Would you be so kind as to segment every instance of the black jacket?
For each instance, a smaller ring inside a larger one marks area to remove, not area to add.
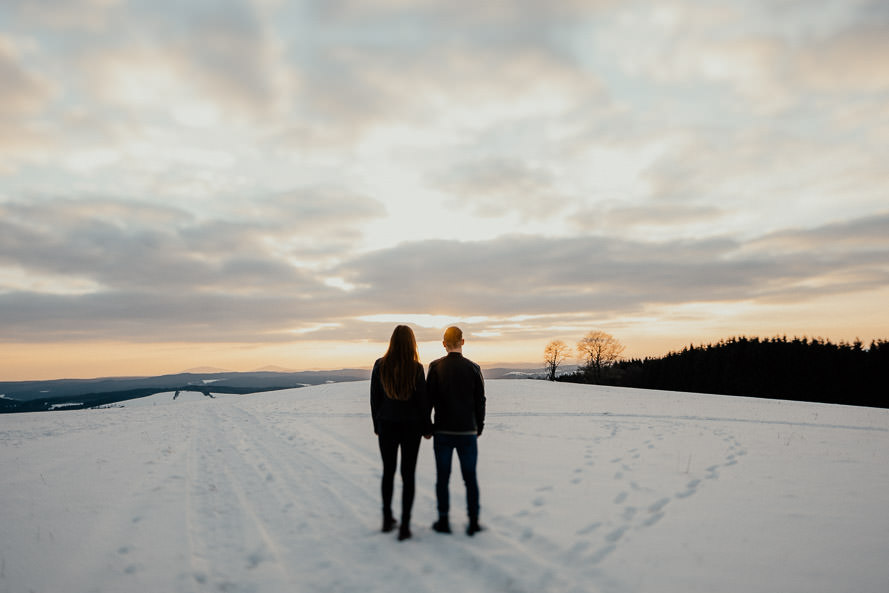
[[[374,364],[371,378],[370,395],[371,412],[375,434],[379,434],[381,428],[387,424],[413,425],[420,434],[431,434],[432,430],[430,419],[430,404],[427,394],[423,365],[417,362],[414,392],[408,400],[397,400],[389,398],[386,394],[379,375],[380,358]]]
[[[484,426],[486,401],[482,374],[479,366],[457,352],[451,352],[446,356],[430,363],[427,378],[427,389],[434,412],[434,428],[435,432],[481,435]]]

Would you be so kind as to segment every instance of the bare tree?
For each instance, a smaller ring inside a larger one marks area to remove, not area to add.
[[[556,376],[556,372],[561,363],[566,359],[570,350],[568,346],[561,340],[552,340],[546,347],[544,353],[544,360],[546,367],[549,381],[555,381]]]
[[[586,371],[591,374],[597,382],[602,378],[602,369],[612,365],[618,361],[625,347],[611,335],[602,331],[597,330],[590,332],[578,342],[577,351],[580,359],[586,361]]]

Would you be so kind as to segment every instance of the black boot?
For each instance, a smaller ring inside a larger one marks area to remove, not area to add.
[[[382,532],[386,533],[390,532],[394,529],[397,524],[397,522],[391,514],[387,515],[384,515],[382,526]]]
[[[477,517],[470,517],[470,521],[468,526],[466,532],[468,536],[473,536],[474,534],[483,530],[483,528],[479,523]]]
[[[441,515],[438,520],[432,526],[433,530],[439,533],[448,534],[452,533],[449,523],[448,515]]]
[[[412,534],[410,528],[411,515],[407,513],[403,513],[402,516],[398,536],[398,540],[401,541],[411,538]]]

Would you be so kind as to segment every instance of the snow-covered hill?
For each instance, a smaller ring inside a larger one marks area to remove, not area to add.
[[[592,592],[885,593],[889,588],[889,411],[884,410],[525,381],[489,381],[488,424],[480,443],[479,471],[485,532],[475,536],[434,534],[428,527],[435,517],[433,453],[428,440],[421,448],[413,539],[402,543],[379,531],[379,459],[368,413],[368,382],[336,384],[246,396],[158,398],[141,407],[0,416],[0,592],[308,592],[439,591]],[[464,491],[457,472],[451,479],[452,507],[460,511]],[[455,512],[451,521],[461,526],[463,513]]]

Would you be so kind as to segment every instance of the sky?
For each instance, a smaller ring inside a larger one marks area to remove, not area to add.
[[[383,353],[396,323],[415,329],[424,363],[442,355],[441,332],[452,323],[465,329],[466,355],[481,363],[541,362],[548,341],[559,338],[572,346],[591,330],[605,330],[626,346],[625,357],[652,356],[737,335],[822,337],[835,341],[889,338],[889,4],[881,0],[608,1],[262,0],[3,0],[0,12],[0,377],[7,380],[157,374],[204,366],[244,371],[272,365],[292,369],[366,367]]]

